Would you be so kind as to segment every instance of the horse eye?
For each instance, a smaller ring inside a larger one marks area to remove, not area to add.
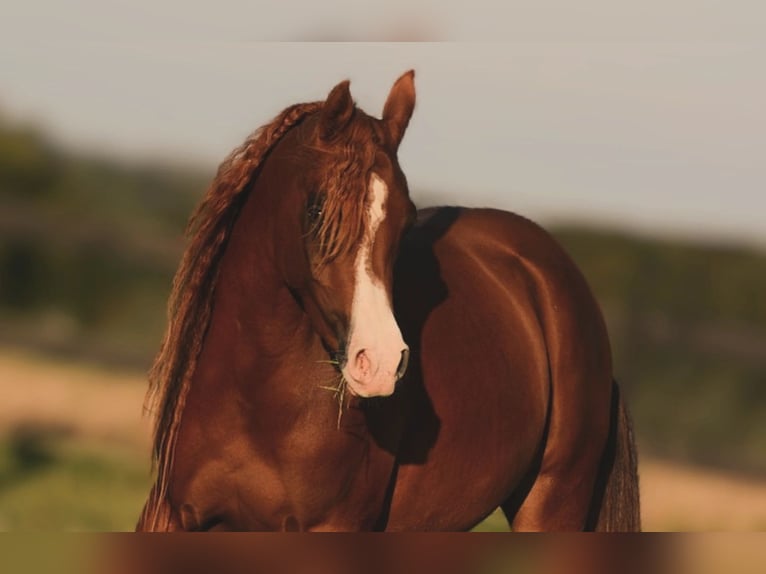
[[[307,214],[310,222],[313,223],[317,222],[322,216],[323,212],[323,204],[322,200],[316,197],[312,197],[309,202],[307,208]]]

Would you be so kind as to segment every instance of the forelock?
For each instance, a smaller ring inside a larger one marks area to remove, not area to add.
[[[322,265],[354,249],[364,235],[366,226],[366,209],[368,198],[368,183],[378,149],[378,137],[372,119],[359,110],[355,110],[354,117],[347,127],[332,141],[328,143],[324,163],[321,169],[323,181],[321,187],[323,206],[323,216],[320,224],[314,232],[319,248],[316,264]]]

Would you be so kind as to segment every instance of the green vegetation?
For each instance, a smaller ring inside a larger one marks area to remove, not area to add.
[[[0,339],[97,360],[146,367],[158,345],[165,320],[164,309],[172,277],[182,249],[182,230],[186,218],[200,197],[211,174],[158,166],[132,165],[72,155],[55,148],[33,130],[4,125],[0,119]],[[615,352],[616,373],[630,401],[643,449],[666,456],[766,473],[766,312],[766,254],[748,249],[634,237],[608,231],[560,226],[554,232],[584,271],[605,311]],[[108,472],[81,454],[63,471],[69,477]],[[126,473],[109,488],[122,489],[139,482],[138,476]],[[97,508],[100,495],[81,494]],[[51,504],[51,512],[67,513]],[[33,480],[47,480],[43,471]],[[113,524],[104,516],[99,525]]]
[[[70,155],[52,148],[36,131],[5,126],[0,119],[0,302],[0,337],[69,353],[87,354],[98,359],[143,365],[156,348],[165,320],[164,308],[172,276],[183,246],[182,232],[189,214],[205,187],[210,175],[161,165],[129,165],[103,159]]]
[[[489,516],[472,530],[474,532],[504,532],[510,530],[508,523],[501,509],[498,508]]]
[[[0,530],[43,531],[84,531],[132,530],[150,487],[147,459],[145,454],[136,452],[74,442],[33,428],[19,430],[0,444]]]
[[[584,272],[605,312],[615,355],[616,375],[627,391],[640,441],[647,450],[669,457],[758,472],[766,471],[766,338],[766,255],[749,249],[636,238],[608,232],[571,228],[555,230],[557,235]]]

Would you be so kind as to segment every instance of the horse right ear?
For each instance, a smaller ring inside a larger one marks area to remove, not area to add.
[[[383,109],[382,119],[387,128],[390,138],[390,142],[396,150],[400,144],[413,112],[415,104],[414,70],[410,70],[402,75],[395,83],[390,92]]]
[[[334,87],[328,96],[325,102],[321,113],[319,127],[319,136],[323,139],[330,139],[347,125],[353,115],[354,103],[350,93],[349,84],[349,80],[345,80]]]

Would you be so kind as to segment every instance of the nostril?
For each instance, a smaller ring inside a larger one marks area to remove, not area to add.
[[[356,354],[355,359],[355,366],[358,373],[361,377],[366,377],[369,373],[371,365],[366,349],[362,349]]]
[[[409,355],[409,350],[410,349],[406,348],[401,351],[401,358],[399,364],[397,368],[396,375],[397,380],[401,379],[404,375],[406,371],[408,365]]]

